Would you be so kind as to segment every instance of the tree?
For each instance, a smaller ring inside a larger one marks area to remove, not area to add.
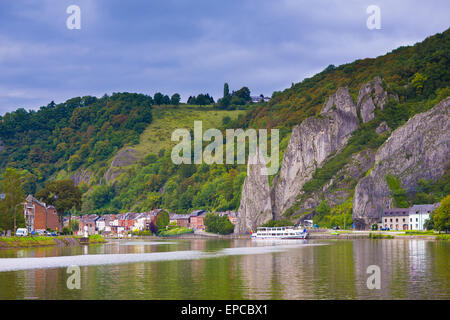
[[[330,208],[328,205],[326,200],[323,200],[316,209],[316,212],[320,215],[327,215],[329,214],[331,209]]]
[[[80,210],[82,202],[81,198],[82,194],[77,186],[76,187],[73,181],[69,179],[70,180],[60,180],[52,181],[46,184],[45,188],[36,194],[36,197],[46,203],[54,206],[57,210],[60,223],[62,222],[62,218],[65,214],[69,214],[69,229],[71,229],[71,223],[72,209]]]
[[[234,93],[233,96],[243,100],[243,101],[247,102],[251,101],[251,95],[250,97],[251,92],[250,92],[249,88],[244,86],[239,90]]]
[[[224,98],[229,96],[230,95],[229,92],[229,87],[228,83],[225,83],[224,86],[224,92],[223,96]]]
[[[204,223],[206,227],[207,232],[223,234],[223,235],[233,233],[234,229],[234,225],[230,222],[227,216],[220,216],[210,213],[209,213],[205,216],[204,221]]]
[[[164,95],[162,99],[162,104],[163,104],[167,105],[171,103],[171,101],[168,95]]]
[[[181,98],[179,94],[177,93],[176,93],[172,95],[171,100],[171,104],[174,105],[179,105]]]
[[[433,211],[433,220],[435,228],[440,231],[444,231],[447,233],[450,229],[450,195],[447,195],[441,202],[439,207]]]
[[[170,218],[168,212],[164,210],[163,211],[159,213],[157,217],[156,226],[158,230],[158,232],[164,230],[169,223],[170,222]]]
[[[416,89],[416,93],[419,94],[421,94],[423,90],[424,85],[427,79],[427,77],[426,76],[419,73],[415,73],[413,78],[411,82],[412,86]]]
[[[159,105],[163,104],[164,95],[162,93],[158,92],[154,94],[154,99],[153,97],[155,105]]]
[[[0,201],[0,227],[5,230],[14,230],[15,233],[17,226],[24,226],[25,222],[23,214],[17,215],[18,208],[24,200],[25,196],[22,186],[22,180],[23,176],[18,169],[11,168],[7,168],[1,177],[0,186],[0,190],[4,195],[4,199]]]

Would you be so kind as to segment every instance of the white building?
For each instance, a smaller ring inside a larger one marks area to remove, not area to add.
[[[428,220],[432,211],[439,207],[440,203],[435,204],[415,205],[413,205],[409,210],[409,229],[412,230],[425,230],[424,225],[426,220]]]

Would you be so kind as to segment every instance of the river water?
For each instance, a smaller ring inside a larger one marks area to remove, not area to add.
[[[113,240],[108,243],[86,246],[0,250],[0,299],[450,299],[450,242],[409,239],[306,240],[273,242],[269,241],[188,239],[160,241],[132,240]],[[67,282],[69,277],[68,266],[80,266],[80,289],[68,289]],[[380,289],[369,289],[366,282],[372,273],[367,273],[368,266],[377,265],[380,271]]]

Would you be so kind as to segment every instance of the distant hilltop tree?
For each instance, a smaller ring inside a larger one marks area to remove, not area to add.
[[[191,96],[189,97],[187,102],[188,104],[197,105],[205,105],[214,104],[215,102],[212,96],[211,96],[207,93],[205,94],[199,94],[196,98],[195,96]]]

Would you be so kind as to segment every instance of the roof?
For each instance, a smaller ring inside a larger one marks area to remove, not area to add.
[[[409,208],[394,208],[390,209],[385,209],[382,215],[383,217],[386,216],[408,216],[409,214]]]
[[[206,213],[206,210],[197,210],[195,211],[194,211],[188,216],[193,217],[197,217]]]
[[[169,215],[171,220],[172,220],[189,219],[190,215],[184,214],[179,214],[173,213]]]
[[[410,208],[411,212],[416,211],[432,211],[440,206],[440,203],[435,203],[437,204],[430,204],[414,205]]]

